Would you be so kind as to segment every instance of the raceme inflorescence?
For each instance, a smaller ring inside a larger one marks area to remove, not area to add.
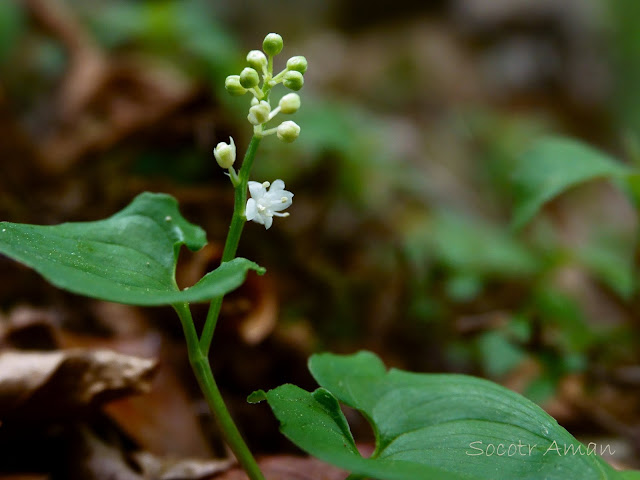
[[[301,106],[300,96],[294,91],[299,91],[304,83],[304,74],[307,70],[307,59],[303,56],[296,56],[289,58],[284,69],[274,76],[273,69],[274,57],[283,50],[283,38],[275,33],[269,33],[263,41],[263,51],[251,50],[246,56],[247,65],[238,75],[230,75],[226,78],[225,85],[227,92],[234,96],[241,96],[251,92],[253,96],[246,119],[253,127],[253,143],[257,144],[264,137],[275,134],[277,138],[286,143],[291,143],[297,139],[301,130],[298,124],[290,120],[283,121],[276,126],[267,125],[280,114],[289,115],[295,113]],[[267,230],[272,226],[274,216],[285,217],[289,214],[281,212],[291,205],[293,194],[285,189],[284,181],[277,179],[273,183],[248,181],[248,173],[252,163],[254,153],[250,146],[243,164],[244,168],[239,175],[235,170],[236,150],[234,139],[230,138],[230,143],[221,142],[214,148],[214,156],[220,167],[226,169],[235,188],[244,190],[248,187],[252,197],[246,201],[242,215],[245,219],[264,225]],[[274,109],[271,103],[271,90],[279,84],[294,92],[283,95]]]

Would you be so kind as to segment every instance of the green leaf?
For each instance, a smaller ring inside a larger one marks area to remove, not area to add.
[[[405,249],[414,265],[421,265],[433,258],[461,276],[470,276],[482,279],[486,277],[511,278],[535,274],[540,270],[540,261],[532,250],[515,237],[506,229],[473,218],[442,211],[437,212],[428,219],[420,220],[405,232]]]
[[[315,355],[310,360],[309,367],[314,377],[323,388],[323,398],[328,391],[341,402],[361,412],[370,422],[376,435],[376,452],[369,458],[363,458],[354,450],[350,434],[340,426],[342,420],[337,405],[292,385],[284,385],[253,399],[265,398],[281,424],[281,431],[297,445],[309,453],[358,475],[381,480],[449,479],[458,478],[489,480],[500,478],[563,480],[568,478],[593,479],[619,479],[623,477],[595,454],[585,455],[589,451],[539,407],[523,397],[489,381],[462,375],[434,374],[416,374],[393,369],[388,372],[379,358],[367,351],[347,356],[327,354]]]
[[[617,180],[622,180],[632,173],[630,169],[614,160],[606,154],[574,140],[563,138],[547,138],[535,144],[532,149],[522,156],[514,173],[515,210],[513,221],[513,226],[518,229],[532,219],[544,203],[566,190],[581,183],[599,178],[607,178]]]
[[[575,251],[577,258],[581,260],[584,265],[588,266],[599,279],[626,300],[629,300],[635,291],[636,285],[634,257],[635,243],[630,239],[626,242],[622,239],[603,239],[599,243],[595,242],[578,247]]]
[[[477,338],[477,347],[479,351],[481,362],[488,377],[493,378],[498,378],[505,375],[517,367],[526,357],[526,355],[522,348],[516,345],[508,339],[504,332],[492,330],[485,333]]]
[[[622,472],[619,472],[620,479],[623,480],[640,480],[640,471],[626,471]]]
[[[164,305],[185,302],[206,301],[225,294],[241,285],[249,269],[263,271],[254,263],[240,257],[225,264],[204,276],[196,285],[180,291],[175,281],[175,269],[180,248],[183,244],[192,250],[201,249],[206,243],[206,234],[201,228],[186,221],[179,212],[177,202],[173,197],[164,194],[144,193],[134,199],[130,205],[108,219],[92,222],[68,223],[51,226],[45,226],[0,222],[0,252],[32,268],[57,287],[82,295],[120,303],[139,305]]]
[[[462,480],[471,478],[448,473],[441,469],[390,460],[367,459],[360,456],[349,430],[345,431],[342,427],[347,424],[336,400],[327,390],[319,389],[312,393],[306,391],[294,385],[286,384],[267,392],[255,392],[249,398],[250,402],[259,400],[261,396],[266,399],[280,422],[283,434],[304,450],[321,459],[355,473],[372,478],[399,480],[422,478],[432,478],[442,480]]]

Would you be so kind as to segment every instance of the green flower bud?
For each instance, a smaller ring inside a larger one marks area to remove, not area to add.
[[[252,68],[248,67],[243,69],[240,75],[239,80],[241,86],[247,89],[257,86],[259,83],[259,76],[257,71]]]
[[[220,167],[227,169],[231,167],[234,163],[236,158],[236,149],[233,138],[230,136],[230,144],[223,142],[218,143],[214,150],[214,155],[216,160]]]
[[[299,136],[300,132],[300,128],[295,122],[291,121],[286,121],[277,126],[277,137],[281,140],[286,143],[290,143],[294,141]]]
[[[268,62],[266,56],[262,51],[258,50],[251,50],[247,55],[246,59],[250,67],[254,68],[255,70],[260,71],[266,66]]]
[[[300,72],[293,70],[287,72],[284,76],[283,85],[288,88],[292,90],[297,91],[301,89],[304,83],[303,75]]]
[[[295,93],[289,93],[281,98],[279,103],[280,111],[285,114],[292,114],[296,112],[300,108],[301,102],[299,95]]]
[[[253,106],[249,109],[249,113],[247,118],[249,122],[253,125],[259,125],[264,123],[268,121],[271,110],[269,103],[265,101],[261,101],[258,105]]]
[[[308,66],[306,58],[303,56],[296,56],[291,58],[287,61],[286,68],[292,71],[297,71],[303,74],[306,72]]]
[[[248,91],[240,84],[240,75],[231,75],[226,78],[225,83],[225,88],[230,95],[234,96],[239,96],[243,95]]]
[[[274,56],[280,53],[283,47],[283,41],[282,37],[278,34],[274,33],[269,33],[265,38],[263,42],[263,50],[267,55]]]

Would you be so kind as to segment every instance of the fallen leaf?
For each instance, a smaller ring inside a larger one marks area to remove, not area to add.
[[[56,349],[58,341],[57,336],[57,327],[60,323],[60,318],[54,311],[35,307],[27,305],[18,305],[10,311],[4,323],[5,327],[1,335],[8,344],[17,349],[32,350],[52,350]]]
[[[111,441],[102,438],[87,427],[81,427],[76,430],[74,437],[74,442],[69,454],[69,470],[68,477],[75,479],[90,480],[143,480],[148,477],[144,477],[134,470],[125,457],[115,439]]]
[[[105,302],[96,302],[93,308],[97,322],[113,327],[115,331],[107,338],[75,334],[65,331],[59,333],[61,348],[109,349],[120,353],[158,359],[159,366],[151,384],[151,390],[140,395],[128,396],[107,403],[102,410],[143,450],[159,456],[171,455],[183,457],[208,458],[211,454],[210,440],[204,435],[197,412],[185,389],[185,381],[178,372],[182,365],[173,357],[186,358],[186,352],[182,343],[176,349],[158,332],[153,329],[145,316],[135,307]]]
[[[132,456],[146,478],[157,480],[202,480],[207,479],[218,473],[226,471],[237,462],[233,459],[212,460],[196,459],[180,459],[160,458],[148,452],[138,452]]]
[[[258,462],[261,469],[266,479],[271,480],[344,480],[349,473],[311,457],[299,457],[287,455],[266,457]],[[246,474],[239,468],[235,468],[220,475],[213,476],[214,480],[248,480]]]
[[[107,350],[89,350],[75,349],[66,351],[46,352],[29,352],[7,351],[0,354],[0,421],[7,423],[21,421],[33,423],[44,420],[53,420],[78,417],[83,411],[102,403],[130,394],[148,391],[150,387],[150,381],[157,367],[157,361],[117,353]]]

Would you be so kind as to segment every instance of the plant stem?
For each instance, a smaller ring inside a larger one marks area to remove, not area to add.
[[[234,210],[221,261],[223,263],[234,259],[236,254],[239,242],[246,219],[245,214],[245,209],[247,198],[247,187],[252,166],[261,138],[261,137],[254,135],[251,140],[244,158],[238,177],[240,181],[235,188],[234,197]],[[200,339],[200,349],[206,357],[208,354],[222,304],[223,296],[212,299]]]
[[[234,422],[226,406],[214,379],[207,355],[201,350],[196,331],[188,304],[173,305],[181,321],[187,344],[189,360],[200,387],[210,408],[214,415],[221,430],[226,443],[232,451],[240,464],[251,480],[265,480],[254,458],[243,439]]]
[[[190,310],[187,304],[178,304],[174,306],[181,320],[187,343],[190,363],[198,382],[207,402],[217,421],[226,442],[251,480],[264,480],[262,473],[237,428],[226,406],[213,376],[208,356],[213,336],[223,300],[223,295],[211,301],[204,327],[200,339],[194,326]],[[254,135],[251,140],[238,175],[238,181],[235,185],[233,214],[222,257],[221,263],[227,262],[235,258],[239,242],[246,219],[245,214],[245,207],[247,199],[247,190],[250,173],[261,137]]]

